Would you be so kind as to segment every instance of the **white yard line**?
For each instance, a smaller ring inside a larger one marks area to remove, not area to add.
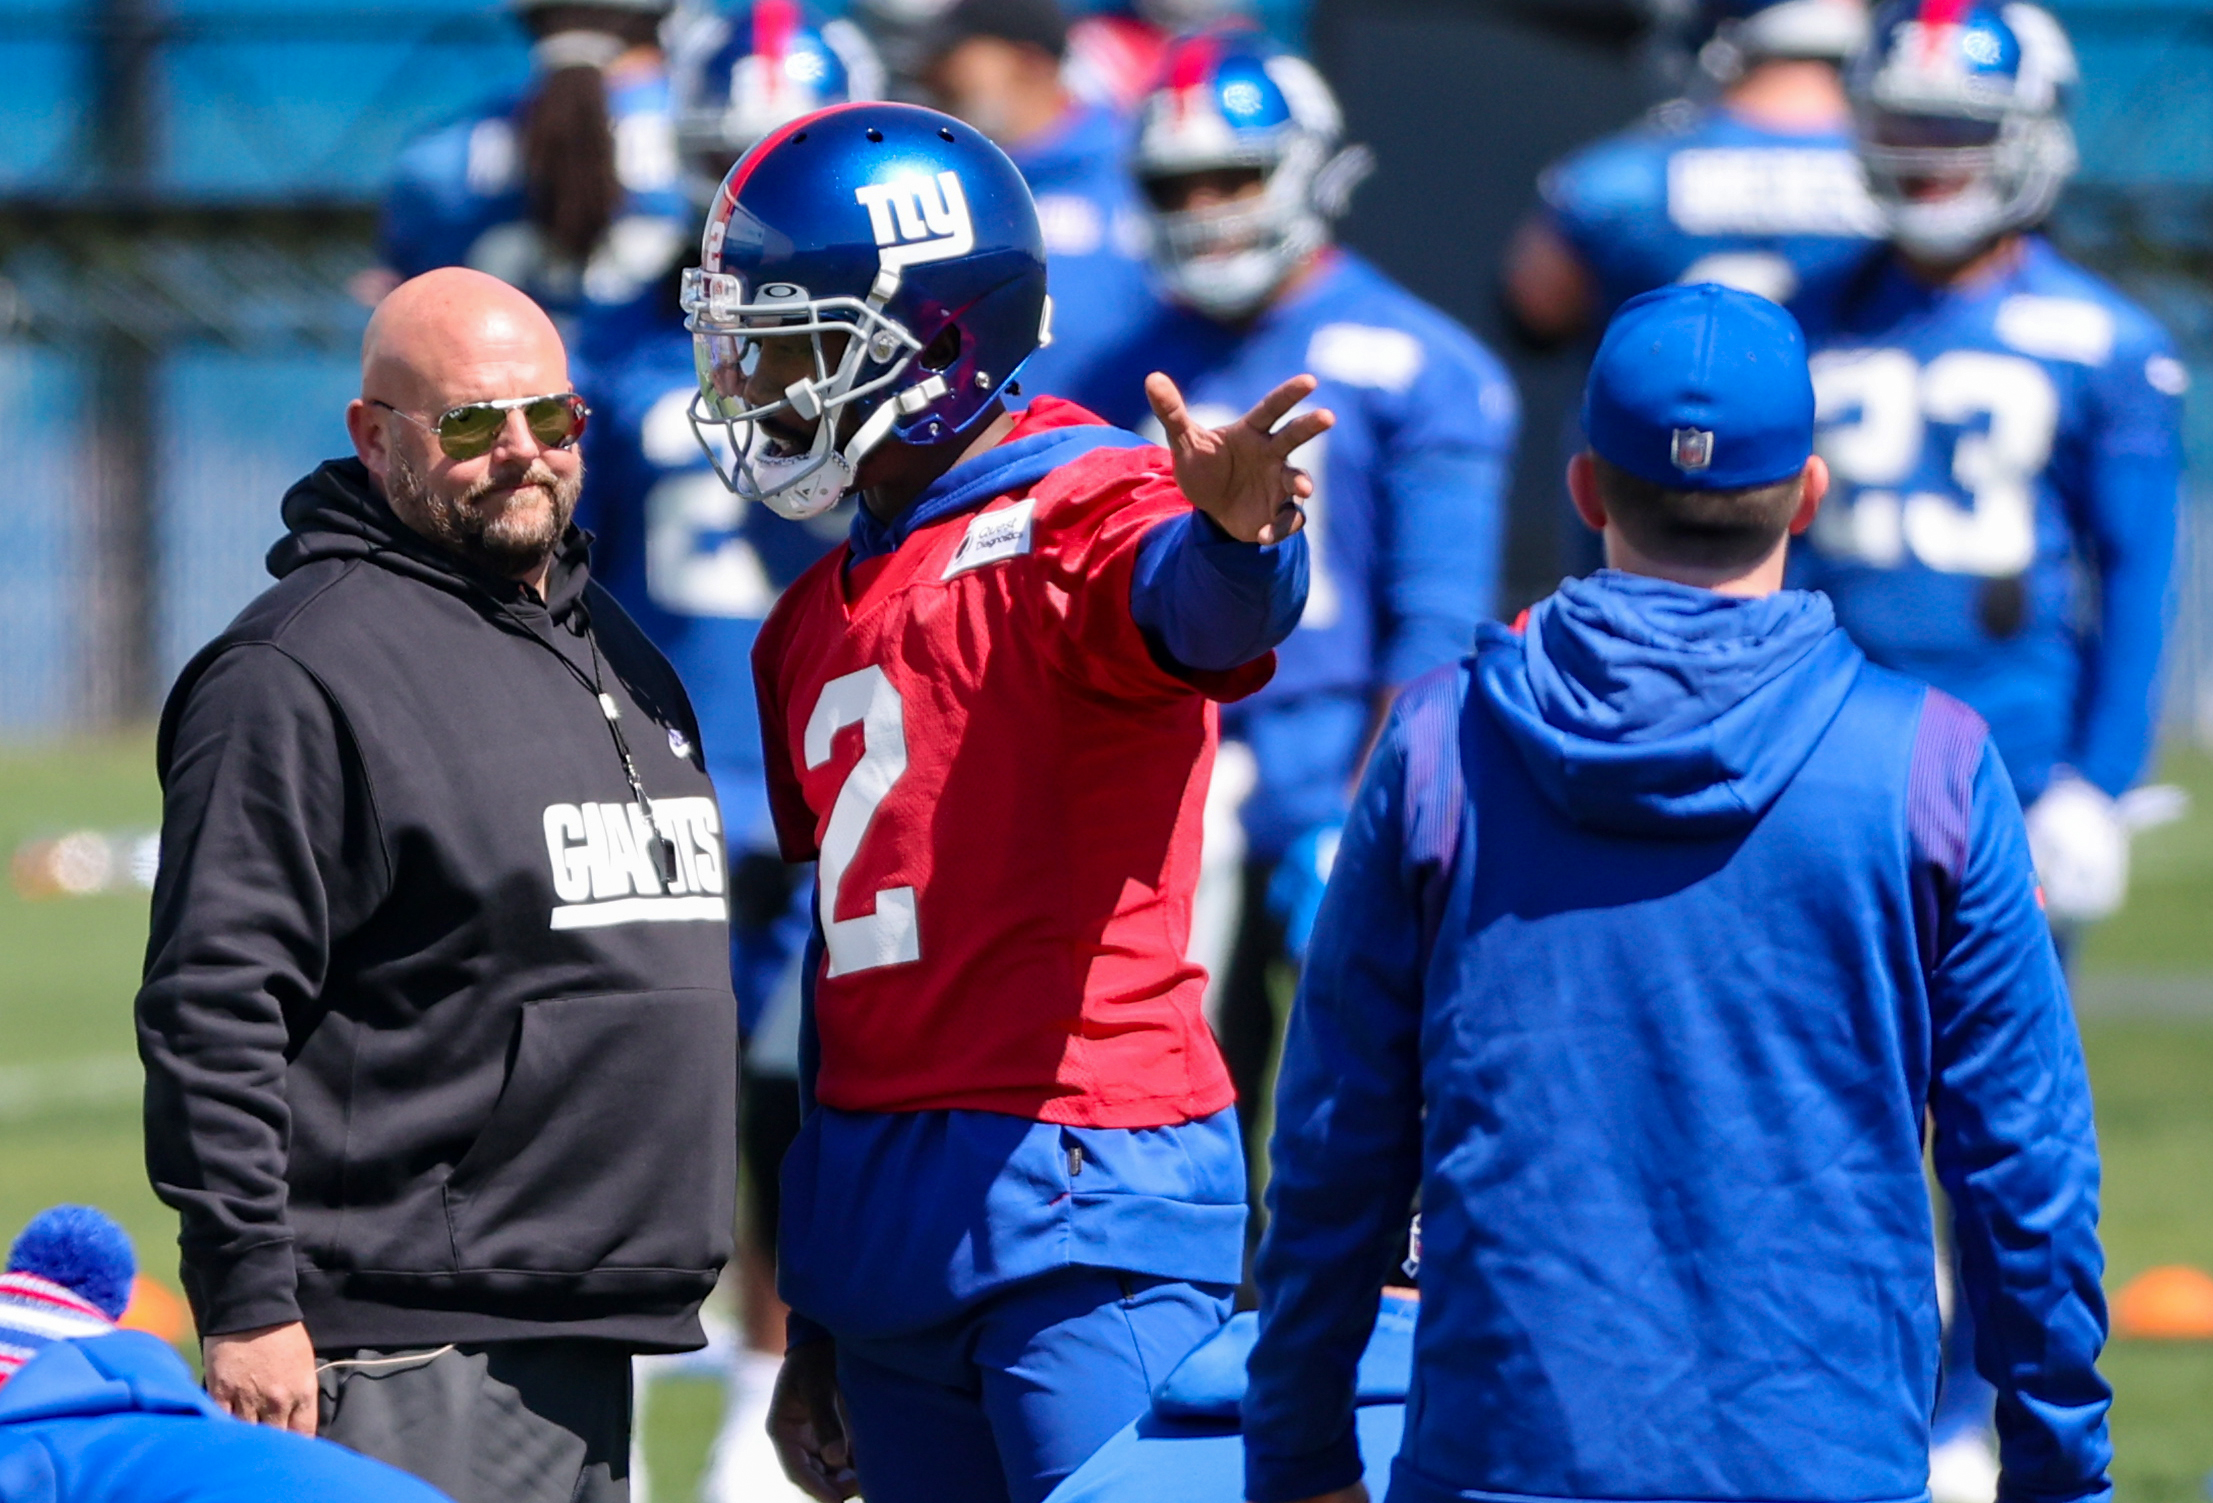
[[[143,1070],[136,1055],[113,1053],[22,1065],[0,1065],[0,1124],[25,1122],[72,1109],[115,1107],[138,1101],[143,1087]]]
[[[2213,975],[2136,975],[2105,973],[2077,977],[2072,988],[2077,1009],[2086,1015],[2103,1016],[2213,1015]]]

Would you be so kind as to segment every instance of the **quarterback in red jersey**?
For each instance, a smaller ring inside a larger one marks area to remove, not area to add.
[[[786,858],[820,863],[803,1074],[808,1116],[784,1166],[779,1282],[794,1319],[771,1426],[794,1482],[823,1500],[864,1491],[871,1503],[1034,1503],[1147,1404],[1152,1385],[1226,1316],[1242,1253],[1244,1187],[1231,1083],[1199,1008],[1204,975],[1185,958],[1218,703],[1261,688],[1306,598],[1305,477],[1286,457],[1333,421],[1326,411],[1286,419],[1315,383],[1296,377],[1224,429],[1198,426],[1166,376],[1147,383],[1168,447],[1156,447],[1052,398],[1012,413],[1004,397],[1050,322],[1035,206],[1011,162],[966,125],[912,105],[834,107],[772,134],[731,169],[686,293],[702,376],[694,417],[739,496],[802,519],[859,494],[849,540],[788,589],[763,628],[754,655],[771,802]]]

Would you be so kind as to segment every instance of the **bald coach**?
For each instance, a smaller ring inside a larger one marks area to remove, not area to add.
[[[184,669],[164,709],[157,754],[164,795],[162,856],[137,1027],[147,1074],[147,1158],[155,1191],[181,1215],[182,1265],[214,1398],[238,1417],[328,1436],[422,1476],[464,1503],[606,1503],[627,1497],[630,1356],[702,1345],[697,1311],[731,1249],[736,1042],[727,964],[723,840],[690,706],[672,670],[588,572],[584,540],[570,524],[583,476],[576,445],[586,421],[556,329],[532,301],[489,276],[451,268],[402,284],[376,312],[365,339],[361,392],[345,413],[355,455],[325,463],[285,495],[270,587]]]

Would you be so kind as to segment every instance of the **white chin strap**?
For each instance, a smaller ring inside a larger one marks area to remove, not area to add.
[[[948,392],[944,378],[934,375],[877,406],[842,450],[834,446],[835,409],[821,413],[813,443],[806,452],[788,455],[769,453],[766,431],[753,424],[751,438],[734,471],[734,491],[790,520],[805,521],[832,509],[851,489],[860,465],[889,435],[898,417],[914,415]]]
[[[812,453],[775,457],[757,452],[747,457],[746,468],[757,489],[760,502],[778,515],[794,521],[805,521],[833,509],[850,488],[855,470],[844,454],[833,452],[821,461]]]

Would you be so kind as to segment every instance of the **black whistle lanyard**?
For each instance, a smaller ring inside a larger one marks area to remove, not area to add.
[[[550,652],[567,672],[594,697],[609,732],[637,808],[643,816],[648,857],[664,891],[676,886],[677,862],[674,843],[657,822],[651,798],[643,785],[621,724],[620,706],[604,686],[604,672],[589,611],[580,600],[576,608],[584,612],[583,636],[591,656],[592,672],[589,677],[552,643],[548,641],[505,602],[478,585],[479,590],[528,637]]]

